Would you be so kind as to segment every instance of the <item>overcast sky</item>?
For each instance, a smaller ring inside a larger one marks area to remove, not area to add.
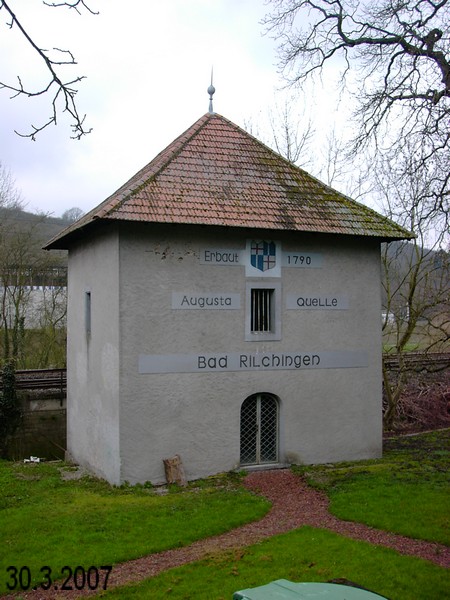
[[[101,14],[94,16],[84,11],[82,15],[66,8],[48,8],[39,0],[10,0],[8,4],[40,47],[70,49],[79,64],[67,68],[67,78],[83,74],[87,77],[79,86],[77,101],[80,113],[86,113],[86,125],[93,128],[93,132],[79,141],[70,139],[70,122],[61,117],[58,127],[52,126],[39,134],[35,142],[17,136],[13,131],[29,132],[31,123],[40,126],[51,113],[50,99],[9,99],[10,93],[0,89],[0,162],[11,172],[29,210],[59,216],[66,210],[76,206],[86,212],[104,200],[207,111],[209,99],[207,92],[213,65],[215,87],[214,110],[242,127],[252,122],[258,137],[265,137],[263,122],[269,111],[284,95],[279,91],[283,83],[277,72],[276,43],[265,33],[261,21],[270,8],[263,0],[86,0],[89,6]],[[47,72],[17,32],[7,28],[4,11],[0,11],[0,54],[5,57],[0,65],[0,79],[12,81],[20,74],[24,86],[39,87]],[[327,94],[315,94],[312,116],[329,129],[333,125],[335,101],[329,89]],[[298,91],[297,98],[299,115],[312,96]]]

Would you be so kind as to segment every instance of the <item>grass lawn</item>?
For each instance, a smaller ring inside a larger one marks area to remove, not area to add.
[[[352,540],[327,531],[304,527],[298,530],[268,539],[262,543],[237,551],[229,552],[165,572],[134,586],[126,586],[102,593],[101,597],[129,600],[136,598],[152,600],[190,600],[231,600],[235,591],[260,586],[281,578],[297,582],[323,582],[333,579],[342,578],[355,582],[392,600],[440,600],[448,597],[450,578],[448,571],[423,560],[402,556],[391,550]]]
[[[325,491],[331,500],[331,512],[340,518],[360,522],[381,529],[416,538],[443,543],[449,545],[450,540],[449,502],[450,429],[418,436],[408,436],[386,440],[383,459],[378,460],[315,466],[298,469],[303,472],[310,484]]]
[[[218,534],[263,516],[271,506],[267,501],[251,494],[241,487],[239,475],[230,475],[203,481],[182,491],[174,487],[165,497],[143,486],[115,488],[102,481],[88,477],[75,481],[62,481],[60,471],[63,463],[24,464],[0,461],[0,593],[7,592],[6,581],[12,585],[7,566],[28,567],[32,575],[32,583],[37,583],[41,566],[50,566],[53,574],[60,574],[63,567],[90,566],[109,565],[166,549],[190,544],[194,540]]]
[[[261,544],[215,557],[168,571],[134,586],[127,586],[104,593],[105,597],[163,599],[231,599],[234,591],[263,585],[280,578],[296,581],[325,581],[342,578],[355,582],[392,600],[435,600],[448,597],[450,586],[450,571],[416,558],[400,555],[392,550],[345,538],[331,532],[304,527],[296,531],[269,539]],[[450,430],[387,440],[383,459],[300,468],[312,484],[326,491],[332,499],[332,511],[343,519],[351,519],[419,538],[448,543],[448,476],[450,452],[449,444]]]
[[[64,565],[98,566],[112,564],[168,548],[186,545],[196,539],[216,534],[262,516],[268,509],[267,502],[243,490],[238,475],[227,475],[195,483],[185,490],[174,489],[164,496],[142,486],[115,488],[93,478],[64,482],[60,476],[60,464],[27,465],[0,461],[0,592],[6,592],[8,565],[28,566],[35,575],[41,566],[48,565],[58,573]],[[252,547],[211,557],[202,561],[171,570],[137,585],[104,592],[105,596],[150,598],[199,599],[231,599],[233,591],[259,586],[280,578],[296,581],[325,581],[336,578],[350,579],[393,600],[433,600],[447,597],[450,586],[449,571],[420,559],[399,555],[391,550],[348,539],[330,532],[305,527],[293,532],[274,537]],[[384,457],[378,460],[299,468],[313,485],[320,487],[330,495],[333,512],[342,518],[355,520],[413,537],[448,543],[448,479],[450,430],[424,435],[388,440]]]
[[[447,352],[449,349],[449,341],[444,332],[445,327],[438,323],[432,326],[426,321],[419,321],[411,337],[403,350],[405,352],[419,352],[428,350],[432,348],[434,352]],[[395,324],[388,324],[383,333],[383,351],[389,353],[394,351],[398,339],[404,331],[403,327],[398,330]]]

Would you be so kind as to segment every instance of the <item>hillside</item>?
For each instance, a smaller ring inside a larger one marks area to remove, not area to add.
[[[44,244],[72,222],[71,220],[32,213],[18,208],[10,209],[0,208],[0,230],[16,236],[20,233],[28,235],[32,245],[42,258],[43,263],[54,266],[67,266],[67,251],[45,251],[41,249]],[[402,280],[414,262],[414,244],[410,242],[393,242],[387,245],[388,255],[388,261],[391,266],[390,269],[397,280]],[[426,263],[432,266],[432,270],[440,271],[448,264],[449,256],[445,251],[430,252]],[[386,245],[382,244],[382,253]]]
[[[36,231],[37,236],[45,242],[46,241],[55,235],[61,230],[69,225],[71,221],[65,220],[61,218],[32,213],[18,208],[0,208],[0,217],[2,221],[12,222],[24,229],[31,228]]]
[[[11,248],[13,238],[17,249],[20,239],[28,245],[28,253],[33,256],[33,262],[41,262],[46,265],[57,266],[66,266],[67,262],[67,253],[64,251],[49,252],[41,249],[44,244],[61,230],[69,225],[70,221],[55,217],[32,213],[18,208],[0,208],[0,233],[3,233],[2,243],[4,256],[9,253],[5,252],[6,245]]]

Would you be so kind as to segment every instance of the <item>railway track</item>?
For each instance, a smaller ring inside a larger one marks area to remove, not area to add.
[[[66,369],[39,369],[37,370],[20,370],[16,371],[16,390],[58,390],[65,393],[67,384]],[[450,368],[450,352],[444,353],[408,353],[404,355],[405,366],[408,370],[417,371],[439,371]],[[399,369],[399,362],[397,357],[386,354],[383,357],[384,362],[388,369],[394,371]],[[1,385],[1,374],[0,376],[0,387]]]
[[[450,368],[450,352],[430,353],[407,353],[403,355],[403,359],[406,370],[417,371],[432,371],[430,372],[441,371]],[[383,361],[387,368],[394,371],[399,369],[399,361],[398,357],[387,354],[383,354]]]
[[[17,370],[15,374],[16,378],[16,390],[58,390],[65,393],[67,380],[66,375],[66,369],[39,369],[37,370]]]

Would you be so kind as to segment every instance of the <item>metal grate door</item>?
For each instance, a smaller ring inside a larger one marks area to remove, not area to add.
[[[242,465],[255,464],[260,464],[277,462],[278,458],[278,402],[274,397],[268,394],[258,394],[249,397],[243,403],[241,409],[240,438],[240,461]]]

